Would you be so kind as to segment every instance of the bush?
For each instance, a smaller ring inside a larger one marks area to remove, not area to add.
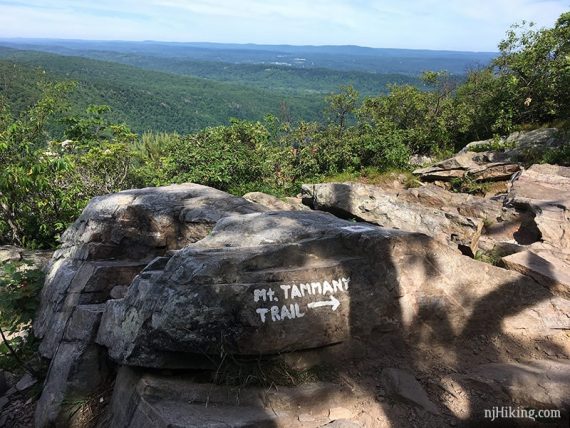
[[[261,155],[263,147],[267,145],[269,134],[266,128],[258,122],[233,121],[232,125],[208,128],[200,132],[188,135],[178,140],[171,140],[172,144],[167,147],[167,155],[163,158],[162,165],[164,172],[163,184],[170,183],[194,182],[228,191],[239,189],[248,184],[260,181],[268,174],[268,167]]]
[[[0,264],[0,326],[3,334],[8,336],[9,343],[0,343],[0,368],[11,371],[20,371],[25,367],[21,365],[35,354],[37,347],[37,342],[31,333],[31,324],[39,303],[39,296],[45,276],[41,270],[33,268],[30,263],[25,262],[9,263]],[[11,351],[17,352],[15,357]]]

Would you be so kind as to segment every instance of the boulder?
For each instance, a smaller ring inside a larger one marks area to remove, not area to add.
[[[519,164],[508,161],[506,157],[490,152],[464,152],[458,154],[451,158],[437,163],[432,166],[415,170],[414,174],[418,175],[422,181],[451,181],[455,179],[470,179],[477,182],[486,181],[498,181],[510,179],[513,174],[521,169]]]
[[[21,260],[23,256],[23,250],[17,247],[8,245],[3,245],[5,246],[0,246],[0,264],[7,262],[12,262]]]
[[[251,192],[243,195],[243,198],[249,201],[265,207],[273,211],[298,211],[309,210],[309,208],[302,204],[301,199],[289,197],[283,199],[261,192]]]
[[[537,164],[522,172],[512,185],[508,195],[509,203],[515,206],[529,211],[533,215],[532,222],[538,233],[540,242],[535,243],[525,251],[510,255],[502,259],[504,264],[508,269],[515,270],[531,277],[541,284],[566,297],[570,296],[570,168],[545,164]]]
[[[45,270],[53,254],[53,251],[47,250],[29,250],[9,245],[0,246],[0,265],[7,262],[23,262],[27,268],[38,269]]]
[[[109,380],[112,370],[107,362],[104,348],[94,343],[94,339],[105,305],[98,305],[80,305],[76,307],[51,362],[42,393],[36,407],[34,426],[40,428],[55,426],[67,426],[75,409],[66,402],[72,397],[77,398],[90,396],[93,392],[102,389]]]
[[[125,298],[108,301],[96,341],[108,348],[110,357],[120,364],[148,367],[167,368],[195,367],[195,356],[229,354],[255,356],[316,348],[349,340],[354,336],[364,339],[375,331],[396,330],[406,334],[429,328],[443,341],[487,331],[531,330],[535,334],[546,334],[570,328],[570,302],[555,296],[525,276],[470,259],[424,235],[353,223],[320,212],[272,212],[229,217],[221,219],[208,237],[177,252],[166,263],[162,259],[148,266],[132,283]]]
[[[404,201],[417,203],[429,208],[438,209],[446,212],[455,213],[467,217],[480,219],[492,222],[501,222],[513,215],[511,210],[504,208],[500,200],[486,198],[470,194],[450,192],[435,185],[431,184],[425,184],[419,187],[406,190],[397,193],[398,198]]]
[[[68,396],[90,396],[105,380],[108,372],[106,350],[93,341],[98,329],[105,301],[125,295],[127,287],[146,265],[155,258],[199,240],[209,233],[217,221],[225,216],[268,211],[264,207],[214,189],[194,184],[182,184],[163,187],[131,190],[94,198],[71,227],[62,235],[62,245],[51,260],[42,292],[40,308],[34,322],[34,333],[42,340],[39,349],[42,356],[51,360],[49,372],[36,411],[36,426],[40,427],[61,424],[66,417],[65,401]]]
[[[541,234],[542,241],[551,245],[555,248],[570,250],[570,167],[544,164],[537,164],[522,172],[513,183],[508,195],[509,202],[514,205],[525,208],[533,212],[536,225]]]
[[[40,308],[34,324],[34,334],[43,339],[40,350],[44,357],[51,358],[63,334],[66,325],[75,307],[80,304],[94,304],[106,301],[110,296],[111,290],[117,286],[128,286],[134,277],[154,258],[199,240],[207,235],[219,219],[227,215],[267,211],[266,208],[209,187],[192,184],[182,184],[163,187],[131,190],[94,198],[71,227],[62,236],[62,247],[54,254],[42,292]]]
[[[478,242],[483,226],[483,219],[466,215],[470,214],[479,214],[488,208],[490,217],[499,217],[500,204],[495,204],[491,201],[479,204],[475,198],[454,196],[442,189],[432,186],[427,189],[410,189],[398,192],[387,191],[377,186],[354,183],[325,183],[321,184],[303,184],[302,189],[304,202],[316,209],[330,212],[344,218],[351,218],[399,230],[424,233],[463,251],[469,254],[475,254]]]
[[[497,156],[502,156],[502,159],[514,162],[526,162],[530,156],[536,156],[542,154],[551,149],[560,147],[568,142],[568,138],[556,128],[543,128],[530,131],[520,131],[512,133],[506,138],[482,140],[470,143],[463,148],[459,153],[464,153],[470,151],[476,152],[487,151],[493,153]]]

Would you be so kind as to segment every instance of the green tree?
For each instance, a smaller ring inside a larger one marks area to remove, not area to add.
[[[553,28],[534,29],[534,24],[524,22],[513,26],[507,33],[506,38],[499,43],[500,56],[493,62],[498,71],[502,89],[511,99],[512,118],[515,123],[545,123],[558,118],[567,117],[570,111],[570,11],[561,15]]]
[[[40,100],[17,119],[11,118],[5,114],[0,131],[0,204],[0,241],[9,242],[32,247],[43,247],[53,245],[53,236],[62,231],[70,217],[76,214],[76,208],[68,205],[69,200],[54,183],[72,167],[67,158],[58,156],[47,147],[50,123],[67,109],[64,100],[70,89],[70,85],[66,83],[44,84]]]
[[[338,136],[341,137],[352,114],[356,109],[359,98],[359,93],[350,85],[341,87],[339,93],[333,94],[326,97],[327,108],[326,109],[329,115],[330,121],[336,125]]]

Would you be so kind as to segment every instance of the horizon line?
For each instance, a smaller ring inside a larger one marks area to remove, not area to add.
[[[489,54],[496,54],[500,51],[487,51],[442,49],[422,48],[402,48],[380,47],[375,47],[351,44],[342,45],[326,44],[321,45],[317,44],[301,44],[279,43],[259,43],[249,42],[245,43],[227,42],[193,41],[175,41],[169,40],[139,39],[135,40],[131,39],[92,39],[45,37],[6,37],[0,35],[0,40],[33,40],[56,41],[102,42],[153,43],[159,43],[187,45],[198,44],[223,45],[248,46],[299,47],[316,48],[339,47],[350,47],[374,50],[394,50],[417,51],[450,52]]]

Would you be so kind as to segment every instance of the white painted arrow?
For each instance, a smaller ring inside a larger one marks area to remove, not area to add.
[[[308,303],[308,308],[316,308],[326,306],[331,306],[333,311],[337,311],[336,310],[340,305],[340,303],[338,299],[336,299],[332,294],[329,301],[321,301]]]

